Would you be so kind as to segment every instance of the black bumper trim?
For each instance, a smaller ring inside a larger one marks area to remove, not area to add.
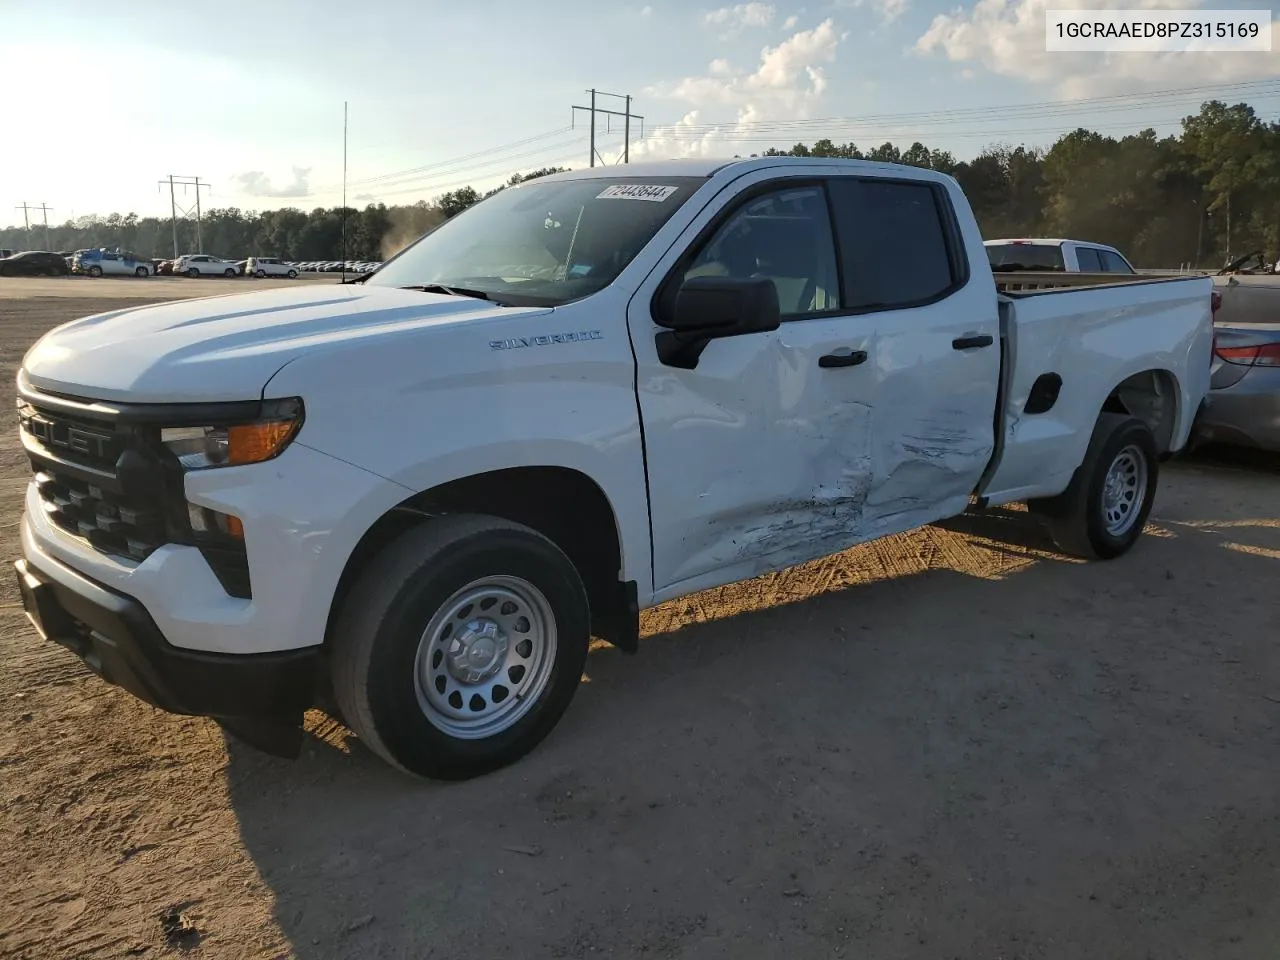
[[[54,579],[23,559],[14,563],[23,603],[29,619],[41,636],[72,651],[96,674],[150,704],[171,713],[215,718],[245,740],[273,753],[295,755],[301,743],[301,715],[314,704],[322,646],[290,651],[245,655],[198,652],[175,647],[168,641],[139,601],[109,589],[59,563],[60,578]],[[285,727],[297,729],[297,737],[281,737]]]

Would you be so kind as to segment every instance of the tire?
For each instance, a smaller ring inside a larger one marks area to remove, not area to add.
[[[289,279],[296,279],[298,275],[297,271],[293,269],[290,269],[287,275]]]
[[[234,278],[236,275],[236,270],[233,268],[227,268],[223,273],[224,277],[230,278]]]
[[[88,268],[87,272],[90,277],[97,278],[101,277],[103,274],[101,267],[95,265]]]
[[[261,269],[257,269],[254,273],[255,278],[262,279],[266,277],[265,271]]]
[[[149,273],[148,269],[142,266],[138,266],[135,271],[135,276],[139,278],[144,278],[148,277]]]
[[[1153,505],[1158,482],[1159,462],[1158,449],[1150,428],[1141,420],[1122,414],[1103,413],[1098,420],[1083,461],[1064,494],[1028,503],[1031,511],[1047,518],[1054,541],[1063,552],[1088,559],[1113,559],[1127,553],[1140,537]],[[1109,476],[1115,485],[1108,494]]]
[[[343,716],[360,739],[384,760],[412,775],[441,780],[462,780],[500,769],[527,754],[549,734],[569,705],[579,684],[589,644],[590,618],[587,597],[578,571],[555,544],[529,527],[485,515],[453,515],[431,520],[407,531],[377,556],[356,582],[338,612],[332,637],[333,690]],[[485,624],[492,633],[470,633],[470,651],[489,661],[468,661],[457,656],[459,638],[467,637],[463,618],[489,609],[499,612],[465,621]]]
[[[186,275],[190,278],[196,278],[200,276],[200,272],[197,268],[193,267],[189,267],[186,271]]]

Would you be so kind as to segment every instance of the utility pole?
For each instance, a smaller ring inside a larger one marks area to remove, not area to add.
[[[174,254],[175,260],[179,255],[177,225],[179,214],[185,219],[194,213],[196,226],[196,253],[203,253],[201,223],[200,190],[210,188],[209,183],[202,183],[199,177],[178,176],[170,174],[166,180],[158,181],[162,187],[168,183],[171,201],[171,218]],[[181,210],[176,204],[175,186],[193,187],[196,193],[194,206]]]
[[[590,95],[590,106],[573,105],[572,109],[575,122],[578,111],[587,111],[590,115],[590,166],[595,167],[597,158],[603,162],[596,149],[596,135],[597,131],[596,114],[605,115],[607,123],[609,118],[620,117],[624,119],[624,142],[622,162],[629,164],[630,124],[632,119],[641,120],[641,135],[643,139],[643,125],[644,117],[631,112],[631,95],[607,93],[593,88],[587,91]],[[624,112],[597,107],[597,98],[602,96],[616,98],[625,102]]]
[[[15,209],[21,209],[24,214],[24,223],[27,236],[27,243],[29,248],[31,246],[30,235],[29,210],[29,206],[25,201],[20,205],[15,207]]]
[[[33,207],[33,209],[39,209],[42,213],[45,244],[45,249],[51,252],[48,218],[48,213],[51,209],[43,201],[39,207]]]

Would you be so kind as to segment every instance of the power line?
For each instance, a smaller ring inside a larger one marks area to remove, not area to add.
[[[670,136],[670,128],[675,127],[681,132],[711,132],[728,128],[744,131],[760,131],[810,128],[816,126],[882,123],[928,122],[932,120],[951,122],[969,122],[980,119],[1024,118],[1028,114],[1037,118],[1080,111],[1111,112],[1137,109],[1183,101],[1202,101],[1205,95],[1216,92],[1223,96],[1233,92],[1240,94],[1252,92],[1265,96],[1280,94],[1280,79],[1192,87],[1138,94],[1121,94],[1071,100],[1028,102],[1004,106],[990,106],[916,112],[829,117],[798,120],[773,120],[696,124],[671,124],[655,129],[653,135]]]
[[[477,180],[483,181],[493,174],[488,175],[474,176],[448,183],[438,184],[429,187],[417,186],[388,191],[379,191],[379,196],[395,196],[416,193],[434,193],[447,192],[451,190],[474,185]],[[542,161],[542,165],[551,167],[570,162],[581,155],[577,152]]]
[[[371,185],[391,180],[412,179],[423,174],[442,171],[482,157],[491,157],[525,145],[565,134],[573,130],[572,126],[565,126],[464,155],[420,166],[373,176],[351,180],[350,185],[355,186]],[[322,186],[311,192],[309,196],[327,192],[328,186]]]

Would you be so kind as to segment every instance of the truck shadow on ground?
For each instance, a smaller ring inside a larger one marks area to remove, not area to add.
[[[416,782],[386,767],[334,724],[316,719],[313,741],[298,762],[277,761],[230,741],[230,791],[245,847],[275,895],[275,917],[297,957],[586,957],[606,954],[715,957],[876,956],[1253,956],[1280,937],[1280,808],[1275,758],[1280,736],[1280,660],[1274,647],[1274,606],[1255,593],[1280,567],[1280,523],[1214,524],[1175,504],[1131,555],[1109,564],[1060,563],[1048,556],[1042,530],[999,514],[975,515],[902,537],[893,549],[921,560],[914,572],[885,576],[872,543],[821,566],[823,588],[805,568],[676,602],[658,610],[638,656],[602,649],[589,658],[586,681],[559,728],[526,760],[483,779],[450,785]]]

